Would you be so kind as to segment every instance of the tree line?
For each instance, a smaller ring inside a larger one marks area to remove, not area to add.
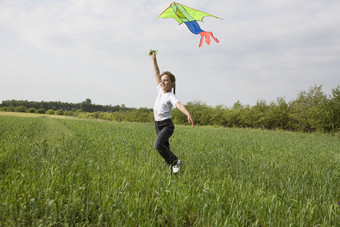
[[[79,103],[72,103],[57,101],[43,101],[37,102],[39,101],[17,100],[8,100],[2,101],[1,105],[0,103],[0,108],[3,107],[19,107],[28,109],[32,108],[31,110],[35,109],[38,110],[40,109],[40,112],[46,111],[52,109],[52,110],[73,111],[80,110],[84,112],[91,112],[89,113],[96,112],[112,112],[121,111],[119,110],[125,111],[129,109],[127,108],[126,108],[124,104],[120,106],[118,105],[114,106],[110,105],[102,105],[92,104],[92,100],[88,98],[84,101]]]
[[[260,99],[254,106],[246,105],[242,105],[238,100],[232,107],[228,107],[220,105],[213,107],[201,102],[190,102],[186,104],[186,108],[192,114],[196,124],[201,125],[214,125],[228,127],[274,129],[309,132],[319,131],[324,132],[335,132],[339,130],[340,126],[340,85],[332,90],[332,94],[328,96],[322,91],[322,85],[312,87],[307,91],[300,92],[295,100],[288,102],[283,98],[279,98],[275,101],[268,103]],[[153,113],[152,109],[146,108],[128,108],[124,105],[118,106],[103,106],[92,104],[91,100],[88,99],[81,103],[75,104],[56,102],[36,102],[8,100],[0,103],[0,111],[10,111],[53,114],[73,116],[84,118],[90,118],[119,121],[140,122],[153,122]],[[178,109],[172,109],[172,118],[175,124],[187,124],[187,118]]]
[[[217,106],[213,108],[203,103],[198,102],[194,103],[189,103],[185,106],[199,125],[218,125],[228,127],[257,128],[268,129],[279,129],[295,131],[312,132],[316,131],[329,132],[336,132],[340,127],[340,86],[332,90],[332,94],[329,96],[322,92],[322,85],[312,87],[307,91],[300,92],[295,100],[288,102],[283,98],[279,98],[275,101],[268,103],[260,99],[255,106],[243,105],[238,101],[230,108],[222,106]],[[175,123],[182,123],[186,122],[186,117],[181,114],[178,110],[174,110],[172,116]]]

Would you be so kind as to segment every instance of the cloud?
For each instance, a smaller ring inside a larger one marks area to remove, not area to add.
[[[340,3],[333,1],[302,0],[298,2],[290,0],[286,1],[275,1],[263,0],[219,1],[183,0],[182,4],[219,16],[224,20],[206,17],[200,24],[202,29],[213,32],[220,42],[198,47],[200,37],[190,33],[184,24],[180,25],[173,19],[157,19],[158,15],[169,6],[170,2],[157,0],[125,1],[99,0],[59,1],[50,0],[44,1],[5,0],[0,2],[0,50],[0,76],[3,83],[0,93],[0,99],[13,99],[54,100],[79,102],[89,98],[99,104],[124,104],[135,107],[147,106],[152,108],[154,100],[154,80],[151,62],[147,54],[148,49],[159,49],[158,59],[161,70],[170,70],[177,76],[178,96],[183,103],[195,100],[203,101],[210,105],[224,104],[230,106],[239,99],[244,104],[255,104],[258,99],[274,100],[278,97],[295,98],[299,91],[307,89],[315,84],[323,84],[326,93],[340,84],[339,76],[340,44],[339,17]]]

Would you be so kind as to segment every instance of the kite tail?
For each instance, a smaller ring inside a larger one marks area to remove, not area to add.
[[[201,29],[196,21],[188,21],[190,22],[185,22],[185,23],[190,31],[194,34],[200,34],[201,36],[200,44],[199,46],[200,48],[203,44],[204,39],[205,39],[207,44],[209,45],[211,41],[210,38],[211,37],[217,42],[215,43],[219,43],[219,40],[213,36],[212,32],[208,32],[204,31]]]
[[[210,36],[214,39],[216,43],[219,43],[219,40],[218,39],[214,37],[212,32],[207,32],[204,31],[199,33],[201,36],[201,38],[199,47],[202,47],[204,39],[205,39],[206,43],[209,45],[211,41],[210,38]]]

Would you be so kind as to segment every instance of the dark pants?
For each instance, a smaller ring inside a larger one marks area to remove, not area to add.
[[[173,165],[177,163],[178,158],[171,152],[170,148],[169,139],[173,133],[174,131],[174,127],[173,123],[171,119],[166,119],[168,120],[160,121],[155,121],[155,126],[157,137],[155,142],[154,145],[155,148],[164,159],[167,164],[169,165]]]

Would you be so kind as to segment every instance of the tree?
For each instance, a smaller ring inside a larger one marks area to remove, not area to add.
[[[216,107],[211,110],[210,117],[210,124],[214,125],[227,126],[227,117],[225,107],[221,105],[217,105]]]
[[[86,100],[81,103],[81,110],[85,112],[91,112],[91,109],[92,103],[91,99],[87,98]]]
[[[288,124],[289,118],[288,111],[288,105],[285,100],[284,98],[278,98],[276,102],[271,102],[269,106],[269,109],[267,113],[267,122],[270,129],[280,128],[281,129],[286,129]]]
[[[327,108],[328,112],[329,112],[330,122],[333,134],[338,128],[339,130],[340,126],[340,84],[337,88],[333,89],[332,90],[332,96],[329,101]]]
[[[242,121],[242,112],[244,112],[245,107],[241,104],[239,100],[238,101],[234,103],[232,107],[228,112],[228,117],[229,127],[245,127],[243,122]]]
[[[303,91],[299,94],[297,99],[290,104],[290,126],[294,129],[301,130],[309,132],[314,131],[318,129],[324,129],[325,124],[327,120],[327,108],[326,110],[327,99],[326,95],[322,91],[322,85],[316,86],[310,88],[308,92]]]
[[[266,112],[267,112],[269,108],[265,101],[263,100],[259,100],[256,105],[250,108],[249,111],[248,120],[251,124],[251,126],[256,128],[258,127],[263,128],[267,128],[268,124],[267,123]]]

